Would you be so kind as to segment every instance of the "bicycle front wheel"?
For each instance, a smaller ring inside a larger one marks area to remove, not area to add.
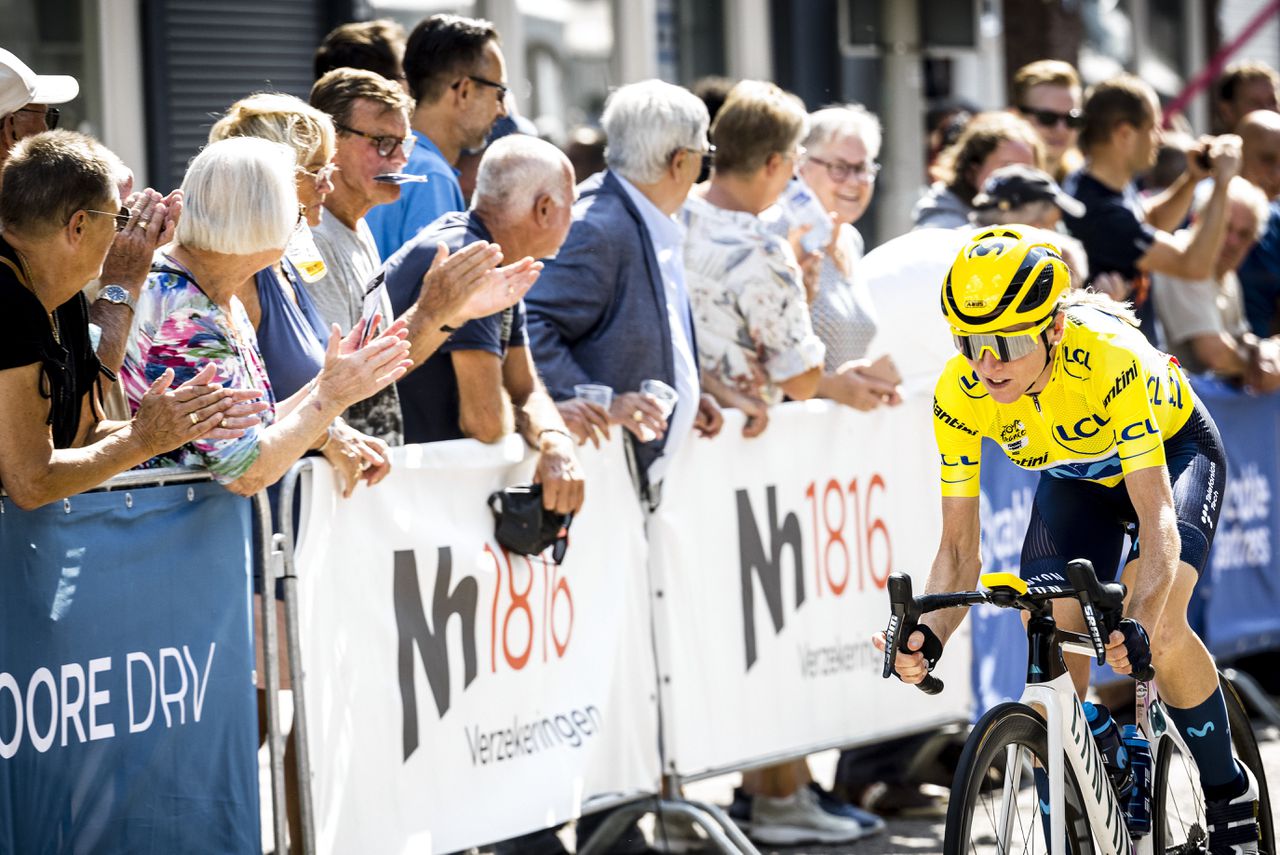
[[[1153,776],[1152,815],[1154,851],[1160,855],[1177,855],[1207,851],[1207,828],[1203,796],[1195,763],[1172,738],[1160,739]],[[1268,786],[1263,763],[1248,714],[1232,684],[1220,674],[1219,679],[1226,703],[1234,753],[1238,760],[1250,769],[1259,789],[1260,855],[1275,855],[1274,831]]]
[[[1035,784],[1036,769],[1048,768],[1048,738],[1046,722],[1035,710],[1017,702],[995,706],[979,720],[964,747],[954,780],[948,809],[943,855],[1034,855],[1051,851],[1047,841],[1047,817],[1041,810],[1041,795]],[[1084,816],[1082,794],[1069,764],[1065,766],[1066,850],[1073,855],[1094,855],[1095,851]]]

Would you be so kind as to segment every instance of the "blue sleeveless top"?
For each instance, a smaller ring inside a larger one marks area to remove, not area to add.
[[[259,347],[277,400],[286,400],[309,382],[322,370],[329,333],[295,266],[286,257],[282,262],[297,299],[295,305],[272,267],[257,272],[255,279],[261,311],[257,332]]]

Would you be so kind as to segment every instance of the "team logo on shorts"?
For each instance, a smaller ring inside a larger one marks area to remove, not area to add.
[[[1024,423],[1020,420],[1015,419],[1012,423],[1002,426],[1001,442],[1009,453],[1017,453],[1027,446],[1029,441]]]

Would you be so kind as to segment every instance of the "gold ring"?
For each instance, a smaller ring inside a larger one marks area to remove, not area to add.
[[[641,409],[636,409],[632,415],[633,420],[637,422],[641,422],[643,418],[643,413]]]
[[[149,224],[149,220],[138,219],[137,224],[141,227],[146,228]]]
[[[188,414],[191,422],[193,426],[198,425],[199,423],[199,419],[195,412],[192,412]]]
[[[220,425],[218,425],[222,428],[226,428],[227,426],[227,422],[226,418],[222,418],[220,421]]]

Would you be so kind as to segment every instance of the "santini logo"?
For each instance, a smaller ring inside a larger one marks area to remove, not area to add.
[[[1129,383],[1136,379],[1138,374],[1138,370],[1136,362],[1131,363],[1130,367],[1117,377],[1112,388],[1103,399],[1102,405],[1104,408],[1129,385]]]
[[[933,406],[933,411],[936,418],[949,426],[960,430],[969,435],[977,435],[978,431],[970,427],[963,422],[942,409],[935,399]]]

